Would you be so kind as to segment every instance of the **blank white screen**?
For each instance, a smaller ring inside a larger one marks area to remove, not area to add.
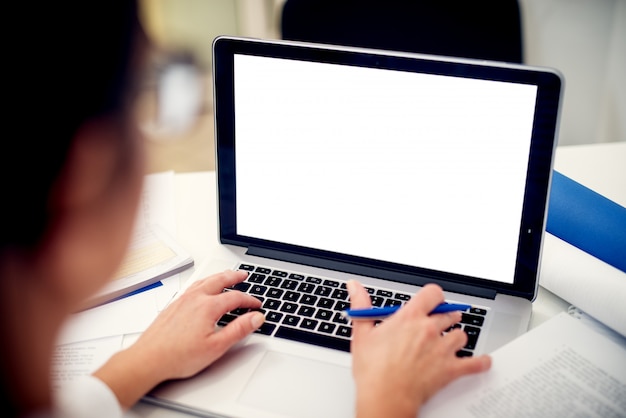
[[[242,55],[235,55],[235,125],[237,212],[237,233],[241,235],[509,283],[513,280],[536,93],[536,86]]]

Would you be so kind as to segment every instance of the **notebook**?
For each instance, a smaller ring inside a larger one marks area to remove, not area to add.
[[[263,300],[267,319],[263,328],[233,348],[219,361],[191,379],[164,383],[143,400],[202,416],[301,417],[342,417],[354,415],[354,384],[351,377],[349,347],[350,323],[341,323],[335,314],[346,305],[345,281],[356,278],[368,288],[374,304],[401,304],[428,282],[442,287],[447,301],[471,304],[475,310],[464,314],[468,334],[478,327],[479,335],[461,356],[491,352],[526,331],[536,293],[562,92],[563,78],[556,70],[511,64],[293,42],[219,36],[213,43],[213,62],[219,238],[218,258],[229,268],[249,270],[248,282],[228,291],[247,291]],[[233,311],[219,322],[223,326],[239,313]]]

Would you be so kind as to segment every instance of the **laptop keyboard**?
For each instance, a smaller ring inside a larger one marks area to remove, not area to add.
[[[343,318],[341,312],[350,307],[349,299],[345,281],[327,278],[315,277],[295,272],[248,264],[240,264],[237,270],[246,270],[249,274],[245,281],[225,290],[226,291],[238,290],[257,297],[262,303],[261,311],[266,315],[266,322],[255,332],[270,336],[308,343],[328,348],[349,352],[352,329],[350,321]],[[461,322],[456,324],[449,329],[460,328],[466,332],[468,339],[466,346],[456,354],[460,357],[472,356],[487,312],[487,308],[473,307],[467,312],[463,312]],[[381,288],[366,286],[371,298],[372,306],[378,307],[403,305],[412,295]],[[240,308],[223,315],[218,322],[219,326],[224,326],[248,310]]]

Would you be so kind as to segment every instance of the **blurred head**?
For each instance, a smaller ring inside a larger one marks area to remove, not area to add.
[[[133,94],[143,69],[143,53],[148,43],[138,21],[137,4],[129,0],[108,0],[99,2],[72,1],[62,2],[12,2],[5,10],[5,18],[16,21],[23,32],[13,34],[15,39],[5,40],[4,73],[7,126],[0,179],[3,196],[0,242],[0,272],[4,277],[9,269],[21,265],[48,270],[51,277],[55,272],[48,263],[53,262],[66,282],[56,288],[57,298],[75,303],[99,287],[117,267],[124,253],[131,231],[143,176],[142,142],[134,125],[132,112]]]
[[[60,174],[77,133],[86,122],[103,117],[117,119],[122,125],[129,91],[132,84],[133,50],[138,32],[136,5],[133,1],[116,1],[89,2],[79,1],[57,2],[14,2],[5,9],[5,17],[18,23],[15,27],[28,28],[12,35],[13,39],[5,39],[4,70],[4,92],[8,91],[8,98],[4,95],[9,114],[4,117],[9,129],[5,131],[4,156],[8,164],[2,164],[2,188],[5,202],[11,202],[3,207],[1,243],[3,252],[6,248],[30,248],[37,245],[50,219],[50,190]],[[127,138],[122,135],[115,139],[121,147],[129,147]],[[120,160],[120,171],[128,161]],[[120,158],[133,158],[121,152]]]
[[[6,34],[3,45],[3,95],[6,115],[1,169],[2,215],[0,219],[0,331],[4,342],[0,351],[0,416],[10,416],[49,406],[49,361],[56,334],[64,318],[111,277],[123,259],[131,233],[140,196],[143,176],[143,144],[134,120],[134,93],[142,76],[147,42],[138,20],[137,5],[133,0],[71,1],[61,2],[9,2],[3,10],[4,19],[13,21],[14,32]]]

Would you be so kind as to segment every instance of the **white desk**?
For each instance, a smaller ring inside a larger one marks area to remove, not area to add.
[[[193,256],[197,266],[204,266],[210,271],[210,255],[218,252],[213,249],[218,246],[215,177],[215,172],[198,172],[176,174],[176,200],[179,241]],[[597,191],[626,207],[626,142],[614,143],[558,147],[555,163],[555,169],[575,180]],[[534,303],[530,327],[535,327],[555,315],[567,309],[571,304],[540,287],[537,299]],[[138,416],[155,418],[160,417],[188,417],[189,415],[140,403],[132,409]]]

